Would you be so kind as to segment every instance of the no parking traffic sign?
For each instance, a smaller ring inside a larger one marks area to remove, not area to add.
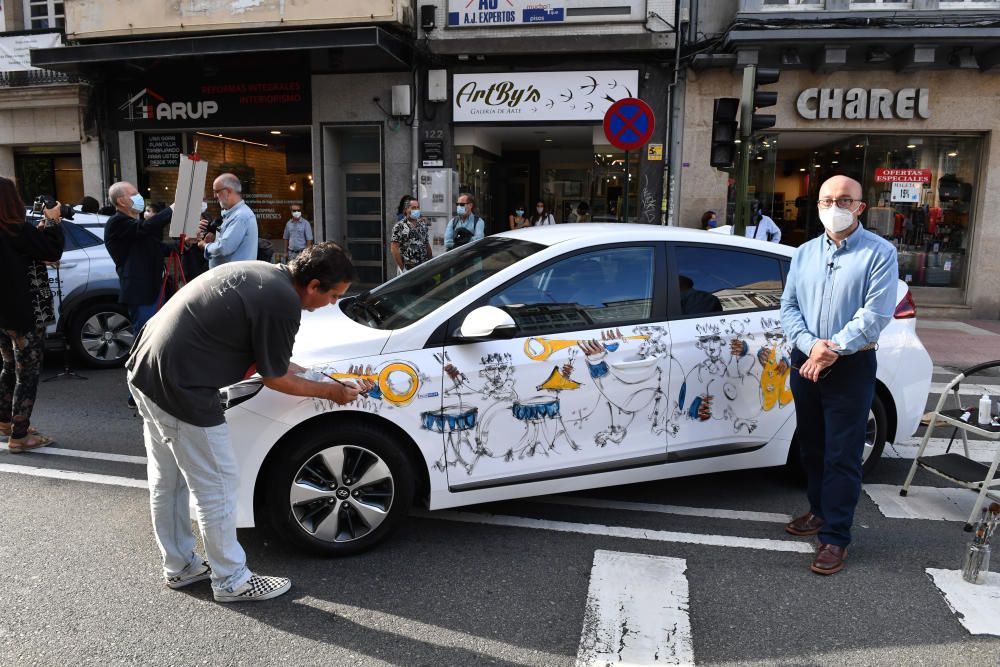
[[[606,137],[612,145],[624,151],[632,151],[644,145],[650,138],[654,130],[654,118],[652,109],[642,100],[635,98],[624,98],[614,103],[608,110],[605,115],[603,124]]]

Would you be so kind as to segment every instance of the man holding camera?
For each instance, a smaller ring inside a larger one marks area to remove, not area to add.
[[[349,287],[355,271],[341,247],[329,242],[309,247],[287,266],[253,261],[235,262],[207,271],[176,294],[139,336],[127,364],[129,382],[143,420],[154,531],[162,555],[166,585],[173,589],[211,578],[214,597],[219,602],[261,601],[279,596],[291,588],[289,579],[256,575],[247,568],[246,556],[236,536],[236,508],[239,472],[218,391],[257,372],[267,388],[295,396],[317,397],[347,405],[372,386],[308,381],[296,374],[304,370],[290,361],[302,309],[313,310],[335,303]],[[207,561],[194,552],[195,541],[190,522],[188,493],[193,495],[197,521],[204,540]]]
[[[210,269],[228,262],[258,259],[258,230],[256,216],[241,198],[242,187],[238,178],[233,173],[223,173],[213,181],[213,192],[222,209],[222,224],[217,234],[204,221],[200,227],[202,237],[194,241],[208,260]]]
[[[173,209],[168,207],[148,218],[142,216],[145,206],[144,199],[132,182],[122,181],[114,183],[109,189],[108,196],[117,211],[105,224],[104,242],[115,264],[120,281],[119,301],[128,308],[134,334],[138,333],[156,311],[162,285],[164,248],[162,244],[163,230],[170,223]]]

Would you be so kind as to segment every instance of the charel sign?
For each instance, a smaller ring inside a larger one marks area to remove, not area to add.
[[[611,104],[620,99],[638,96],[638,72],[634,70],[620,71],[593,71],[455,74],[453,78],[453,121],[458,122],[525,122],[571,120],[576,121],[601,121]]]
[[[839,119],[858,120],[930,118],[928,88],[904,88],[895,92],[889,89],[839,88],[809,88],[800,93],[796,102],[797,111],[801,117],[809,120],[826,119]]]
[[[923,183],[930,184],[932,179],[932,171],[928,169],[901,169],[877,168],[875,171],[875,182],[882,183]]]

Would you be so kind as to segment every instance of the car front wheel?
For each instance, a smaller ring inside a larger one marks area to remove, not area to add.
[[[134,339],[131,323],[127,310],[124,306],[114,303],[96,303],[84,307],[73,318],[67,332],[70,345],[77,356],[89,366],[97,368],[112,368],[122,366],[129,355]]]
[[[414,475],[408,459],[393,437],[381,429],[368,424],[348,425],[344,424],[333,428],[311,429],[292,443],[284,443],[281,457],[266,473],[266,509],[272,528],[283,538],[299,546],[328,555],[341,556],[365,551],[389,536],[409,513],[414,493]]]

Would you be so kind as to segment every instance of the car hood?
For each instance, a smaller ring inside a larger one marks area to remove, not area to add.
[[[370,357],[380,354],[392,331],[375,329],[356,322],[344,314],[339,303],[313,312],[304,311],[294,347],[292,359],[297,364],[308,367],[328,362],[359,357]]]

